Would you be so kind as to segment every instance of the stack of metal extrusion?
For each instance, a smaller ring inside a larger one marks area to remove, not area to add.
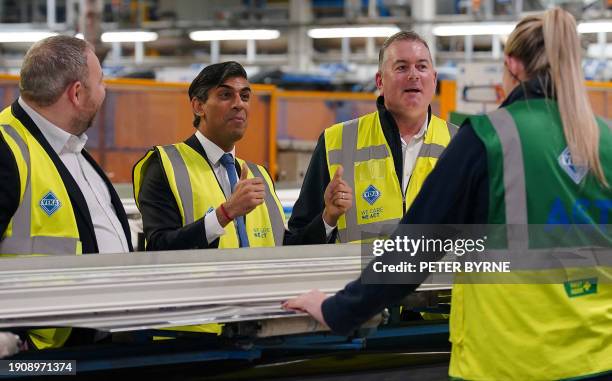
[[[211,323],[225,323],[234,330],[222,336],[224,345],[198,346],[199,360],[253,360],[262,357],[262,347],[279,349],[278,338],[282,338],[280,347],[327,351],[342,348],[362,349],[366,343],[360,339],[339,337],[326,333],[313,337],[325,329],[305,315],[284,311],[279,307],[282,301],[314,288],[333,293],[358,276],[362,265],[359,245],[323,245],[315,246],[145,253],[44,257],[4,260],[0,272],[0,294],[3,304],[0,314],[0,329],[26,327],[84,327],[113,333],[124,332],[136,333],[170,327]],[[123,367],[138,367],[152,361],[135,360],[134,352],[143,348],[140,343],[124,356]],[[159,344],[154,343],[162,351],[154,356],[156,364],[188,362],[184,358],[171,360]],[[104,368],[83,358],[81,370],[98,370]],[[446,286],[428,285],[420,290],[438,290]],[[57,356],[64,356],[69,347],[58,351]],[[382,319],[375,319],[369,326],[375,327]],[[448,329],[444,325],[438,333],[444,335]],[[54,356],[52,351],[46,351],[45,356]],[[24,353],[25,359],[36,355]],[[227,351],[228,341],[234,347]],[[245,334],[249,339],[245,347]],[[187,345],[192,349],[193,340]]]

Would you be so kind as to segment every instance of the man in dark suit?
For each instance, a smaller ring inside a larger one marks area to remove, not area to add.
[[[294,244],[328,243],[333,229],[328,232],[320,215],[312,220],[298,235],[285,230],[284,214],[275,193],[273,182],[265,168],[236,158],[235,145],[244,135],[247,125],[251,90],[243,67],[238,62],[225,62],[205,67],[189,86],[189,97],[194,115],[195,134],[183,142],[167,146],[157,146],[137,163],[134,169],[135,198],[142,215],[148,250],[164,250],[276,246]],[[337,217],[344,213],[351,202],[352,192],[340,176],[336,176],[325,192],[324,212]]]

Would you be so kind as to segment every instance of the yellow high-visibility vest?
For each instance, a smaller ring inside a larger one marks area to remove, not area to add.
[[[487,225],[502,227],[502,234],[497,239],[488,233],[489,245],[493,242],[500,248],[520,253],[496,258],[493,250],[487,250],[482,261],[511,260],[512,273],[457,273],[452,292],[450,326],[452,350],[449,372],[452,379],[481,380],[576,380],[607,374],[612,378],[612,268],[609,261],[611,236],[608,219],[609,209],[590,207],[598,202],[606,206],[612,198],[612,191],[600,185],[591,171],[577,181],[569,175],[574,169],[562,164],[567,145],[557,103],[547,99],[518,100],[486,115],[470,116],[469,121],[477,137],[483,144],[487,155],[489,196]],[[608,183],[612,182],[612,128],[599,119],[599,157]],[[578,253],[597,248],[602,252],[601,259],[585,262]],[[568,221],[559,223],[553,216],[567,214]],[[550,257],[541,252],[557,250],[564,254]]]
[[[67,191],[58,170],[46,151],[21,122],[12,115],[10,106],[0,113],[0,133],[14,155],[20,178],[20,203],[0,242],[0,255],[5,256],[17,256],[81,254],[82,248],[74,210]]]
[[[185,143],[178,143],[170,146],[158,146],[149,152],[135,165],[133,174],[135,199],[138,206],[140,191],[144,174],[148,164],[154,152],[158,152],[164,172],[181,214],[183,226],[191,223],[214,211],[218,206],[227,200],[217,180],[214,172],[207,160]],[[264,179],[266,193],[264,203],[258,206],[246,216],[245,221],[249,243],[249,247],[263,247],[282,246],[285,229],[285,219],[282,207],[275,193],[272,181],[263,167],[247,162],[248,170],[247,178],[259,177]],[[225,227],[226,233],[219,239],[219,248],[239,248],[239,238],[233,220]],[[201,325],[173,327],[169,330],[221,334],[222,324],[213,323]],[[242,166],[243,160],[236,158],[237,162]]]
[[[227,200],[208,161],[185,143],[179,143],[174,145],[154,147],[158,153],[171,190],[179,208],[182,218],[183,226],[191,223],[214,211],[218,206]],[[249,171],[246,178],[260,177],[264,180],[266,195],[263,204],[258,206],[246,216],[245,221],[249,243],[250,247],[263,247],[282,246],[285,229],[285,218],[281,204],[275,193],[272,181],[264,168],[251,163],[247,163]],[[139,197],[143,176],[152,155],[155,151],[151,150],[134,166],[134,192],[137,206],[139,202]],[[220,237],[219,248],[239,248],[239,239],[233,220],[225,228],[227,233]],[[237,162],[242,166],[243,160],[236,158]]]
[[[0,113],[0,133],[15,157],[20,179],[20,203],[0,242],[0,257],[13,257],[75,254],[79,255],[83,252],[74,210],[67,191],[58,170],[46,151],[22,123],[13,115],[9,106]],[[38,349],[55,348],[63,346],[70,334],[71,328],[29,330],[30,339]]]
[[[338,237],[340,242],[360,242],[363,235],[376,235],[392,233],[385,228],[397,225],[418,194],[425,180],[436,164],[439,157],[459,128],[432,115],[404,197],[400,181],[397,176],[392,155],[381,126],[378,112],[374,112],[356,119],[334,125],[324,131],[327,165],[331,179],[340,164],[345,168],[343,178],[355,192],[353,207],[338,219]]]

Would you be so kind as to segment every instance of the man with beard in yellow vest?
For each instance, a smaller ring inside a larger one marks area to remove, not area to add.
[[[54,36],[38,42],[27,52],[22,65],[19,85],[21,97],[0,113],[0,234],[0,257],[62,255],[127,252],[132,250],[128,221],[120,199],[108,178],[84,148],[87,138],[85,133],[90,126],[105,97],[105,88],[101,66],[90,44],[80,39],[66,36]],[[41,349],[58,347],[68,343],[90,342],[91,331],[70,334],[70,329],[42,329],[30,331],[29,339],[35,347]]]
[[[458,129],[432,114],[430,105],[435,93],[437,77],[427,43],[415,32],[402,31],[388,38],[380,50],[376,84],[380,92],[377,102],[377,111],[352,120],[331,126],[321,136],[315,149],[298,198],[289,221],[289,228],[293,231],[299,231],[306,228],[311,220],[321,213],[325,224],[326,232],[335,236],[337,242],[359,242],[364,234],[376,235],[388,233],[384,229],[397,223],[412,203],[428,175],[436,164],[439,157]],[[340,166],[344,168],[343,179],[355,194],[351,207],[346,214],[336,217],[323,210],[325,190]]]

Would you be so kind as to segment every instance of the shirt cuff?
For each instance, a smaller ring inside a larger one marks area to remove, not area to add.
[[[327,240],[329,240],[333,232],[336,228],[336,226],[332,226],[328,225],[326,221],[321,216],[325,229],[325,231]]]
[[[210,244],[214,241],[221,236],[225,234],[225,230],[220,224],[216,215],[215,211],[207,214],[204,219],[204,223],[206,239],[208,244]]]

